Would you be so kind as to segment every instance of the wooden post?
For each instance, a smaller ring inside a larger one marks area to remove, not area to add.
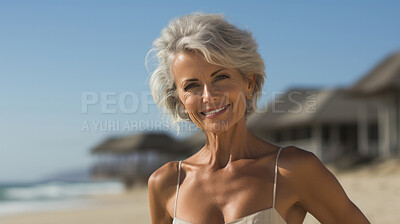
[[[322,147],[322,137],[321,124],[315,124],[311,126],[312,130],[312,135],[310,140],[314,142],[314,148],[313,153],[324,162],[325,160],[324,150]]]
[[[365,156],[369,155],[368,134],[368,102],[367,100],[363,98],[364,99],[360,99],[358,110],[357,133],[358,148],[357,151],[360,154]]]
[[[400,91],[397,91],[397,100],[396,104],[398,105],[396,105],[397,111],[397,131],[398,129],[397,138],[397,148],[396,146],[397,152],[397,156],[400,156]]]
[[[387,99],[384,95],[381,100],[378,109],[378,121],[379,141],[379,157],[384,158],[386,158],[390,156],[389,145],[389,127],[390,123],[389,116],[389,112],[387,103]]]
[[[389,156],[397,154],[396,149],[398,148],[397,141],[398,143],[398,139],[397,137],[399,132],[398,125],[398,115],[397,117],[398,112],[397,110],[398,106],[396,105],[397,101],[397,94],[395,93],[391,93],[388,99],[388,116],[389,122],[388,120],[389,130]]]
[[[342,142],[340,142],[340,136],[339,125],[337,124],[333,124],[332,123],[330,135],[331,134],[330,138],[332,143],[332,150],[330,156],[330,160],[334,160],[341,156],[342,156],[343,152],[342,146]]]

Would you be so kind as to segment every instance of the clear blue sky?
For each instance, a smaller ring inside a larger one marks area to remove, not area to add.
[[[262,105],[275,94],[294,86],[328,87],[349,86],[360,78],[388,54],[400,49],[400,4],[395,1],[284,1],[149,1],[80,1],[18,1],[0,1],[0,181],[19,181],[34,180],[59,171],[89,166],[92,159],[88,151],[108,136],[128,134],[136,131],[95,130],[93,122],[112,122],[141,121],[150,126],[162,119],[155,105],[147,103],[142,97],[147,97],[149,92],[148,75],[144,65],[144,58],[152,43],[171,18],[197,11],[212,13],[224,13],[234,24],[252,31],[259,44],[259,50],[265,61],[267,77]],[[88,113],[82,113],[82,94],[90,91],[98,95],[109,94],[111,101],[120,98],[122,94],[135,95],[140,99],[126,97],[126,105],[139,108],[133,112],[123,112],[119,104],[109,105],[108,110],[116,109],[116,113],[104,113],[100,103],[88,106]],[[86,121],[90,131],[81,129]]]

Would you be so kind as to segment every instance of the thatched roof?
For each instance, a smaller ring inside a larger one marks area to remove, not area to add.
[[[173,139],[169,136],[163,133],[141,133],[136,135],[126,137],[116,138],[110,138],[91,150],[91,152],[95,154],[100,153],[108,153],[119,154],[130,153],[134,151],[148,150],[151,149],[159,151],[178,152],[182,150],[182,147]]]
[[[356,122],[359,104],[359,99],[348,97],[346,89],[307,89],[295,88],[289,90],[283,95],[277,99],[270,102],[266,107],[261,109],[249,117],[247,123],[249,128],[254,131],[259,130],[270,130],[288,127],[308,125],[316,123],[350,122]],[[369,113],[370,119],[376,115],[372,109],[370,109]]]
[[[351,90],[353,94],[367,95],[376,94],[382,92],[386,90],[395,89],[400,90],[400,51],[393,54],[386,58],[381,62],[365,76],[353,85],[350,90]]]

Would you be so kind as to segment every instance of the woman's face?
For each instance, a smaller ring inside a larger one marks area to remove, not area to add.
[[[203,57],[196,53],[188,52],[179,52],[172,63],[172,71],[177,89],[180,101],[182,107],[196,125],[204,131],[209,131],[216,133],[227,130],[235,124],[241,119],[244,119],[244,115],[246,110],[246,97],[249,98],[249,93],[252,93],[254,85],[254,77],[252,76],[248,80],[244,79],[238,70],[230,69],[208,63]]]

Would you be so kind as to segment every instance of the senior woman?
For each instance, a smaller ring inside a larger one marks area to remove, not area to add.
[[[314,154],[294,146],[281,147],[258,138],[246,128],[246,115],[255,110],[258,97],[260,96],[265,75],[263,61],[257,50],[257,44],[250,32],[238,28],[225,20],[222,15],[194,13],[172,20],[154,43],[154,48],[157,52],[158,65],[151,76],[150,83],[154,99],[162,107],[169,111],[175,121],[186,120],[194,122],[206,134],[206,144],[200,151],[183,161],[167,163],[152,174],[148,181],[151,218],[154,224],[172,223],[179,224],[195,223],[204,224],[214,224],[226,223],[247,224],[251,223],[264,224],[302,223],[308,211],[322,223],[336,223],[347,224],[369,223],[365,216],[350,200],[337,180],[326,168]]]

